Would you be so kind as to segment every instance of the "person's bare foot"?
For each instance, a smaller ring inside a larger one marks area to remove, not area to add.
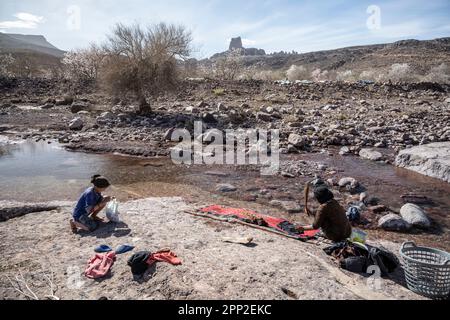
[[[77,233],[78,229],[75,224],[73,220],[71,218],[70,223],[70,225],[72,233]]]

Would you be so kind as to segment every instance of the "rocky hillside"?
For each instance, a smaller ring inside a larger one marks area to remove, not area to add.
[[[34,53],[38,53],[45,54],[50,56],[59,57],[63,57],[64,51],[60,50],[47,41],[45,37],[41,35],[32,35],[12,34],[0,33],[0,52],[12,53],[13,54],[22,52],[26,51]]]
[[[350,47],[325,51],[320,51],[300,54],[296,53],[278,53],[259,55],[244,55],[243,59],[246,66],[254,66],[263,69],[288,69],[292,64],[302,65],[309,70],[313,70],[319,68],[323,70],[335,71],[352,70],[360,72],[372,69],[388,69],[393,63],[408,63],[418,74],[424,74],[429,71],[432,67],[443,63],[450,64],[450,37],[424,41],[414,40],[405,40],[392,43]],[[205,63],[212,63],[219,55],[216,55],[203,61]]]

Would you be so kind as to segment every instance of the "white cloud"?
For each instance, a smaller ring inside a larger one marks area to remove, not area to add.
[[[19,20],[33,22],[37,23],[41,23],[44,21],[44,17],[40,16],[38,16],[28,13],[22,12],[20,12],[18,13],[13,16],[19,19]]]
[[[23,12],[19,12],[13,16],[20,20],[8,21],[0,21],[0,29],[33,29],[37,28],[39,24],[44,22],[45,21],[44,17],[40,16],[38,16],[28,13]]]
[[[248,39],[242,39],[242,43],[244,47],[248,46],[252,46],[256,45],[257,41]]]

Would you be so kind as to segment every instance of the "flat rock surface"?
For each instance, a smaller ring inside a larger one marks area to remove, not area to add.
[[[378,290],[369,285],[374,279],[340,270],[335,262],[322,251],[323,245],[302,242],[244,226],[231,224],[191,215],[183,211],[194,209],[180,198],[150,198],[123,203],[119,207],[124,224],[106,224],[92,234],[71,234],[69,226],[71,206],[60,207],[55,210],[29,214],[0,223],[0,295],[1,299],[26,298],[13,289],[9,280],[21,275],[39,298],[49,294],[50,290],[43,275],[53,276],[54,294],[61,299],[98,299],[103,296],[112,299],[292,299],[283,292],[290,291],[299,299],[419,299],[420,297],[409,291],[392,279],[380,279]],[[93,248],[104,243],[113,248],[125,243],[136,246],[135,252],[142,250],[154,251],[164,248],[171,248],[184,263],[180,266],[174,266],[164,263],[157,263],[155,268],[150,268],[142,281],[134,281],[126,262],[133,252],[118,256],[110,276],[98,281],[87,279],[82,275],[87,261],[94,253]],[[254,245],[248,246],[224,242],[223,238],[252,237]],[[398,253],[399,244],[385,242],[385,246],[393,252]]]
[[[410,149],[402,150],[396,158],[396,165],[425,175],[443,180],[450,183],[450,142],[441,142],[439,143],[434,143],[411,148]]]

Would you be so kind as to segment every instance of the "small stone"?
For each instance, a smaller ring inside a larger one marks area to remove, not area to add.
[[[344,156],[345,155],[351,154],[350,153],[350,148],[346,146],[345,146],[341,148],[339,154]]]
[[[359,154],[361,158],[370,160],[374,161],[378,161],[382,159],[383,157],[383,155],[379,152],[372,149],[362,149]]]
[[[82,122],[81,118],[74,118],[76,119],[71,120],[69,124],[69,129],[72,130],[78,131],[82,129],[84,125],[83,120]]]
[[[297,202],[293,201],[273,200],[269,203],[273,206],[279,207],[285,210],[289,213],[298,213],[302,211],[302,208]]]
[[[256,116],[257,119],[263,121],[268,122],[272,121],[272,116],[270,114],[262,112],[258,112]]]
[[[203,101],[202,101],[197,104],[197,108],[198,108],[200,109],[209,107],[209,104]]]
[[[167,141],[171,141],[173,132],[175,131],[175,128],[171,128],[167,130],[164,135],[164,140]]]
[[[209,112],[207,112],[202,115],[203,122],[204,120],[207,123],[213,123],[217,122],[217,121],[213,114]]]
[[[351,177],[344,177],[346,178],[341,178],[338,183],[339,187],[345,187],[349,185],[353,187],[355,187],[359,184],[357,180]]]
[[[293,133],[289,135],[288,139],[288,143],[297,148],[300,148],[305,146],[306,142],[304,138],[298,134]]]
[[[39,108],[43,109],[50,109],[54,107],[54,104],[49,102],[47,103],[46,103]]]
[[[216,186],[216,191],[223,192],[233,192],[237,190],[238,189],[234,186],[230,184],[220,184]]]
[[[79,101],[80,102],[73,102],[71,106],[71,112],[73,113],[77,113],[81,111],[88,111],[89,107],[89,105],[88,103]]]
[[[386,206],[384,205],[375,205],[377,206],[372,206],[368,208],[370,210],[375,213],[379,213],[386,212],[388,210]]]

